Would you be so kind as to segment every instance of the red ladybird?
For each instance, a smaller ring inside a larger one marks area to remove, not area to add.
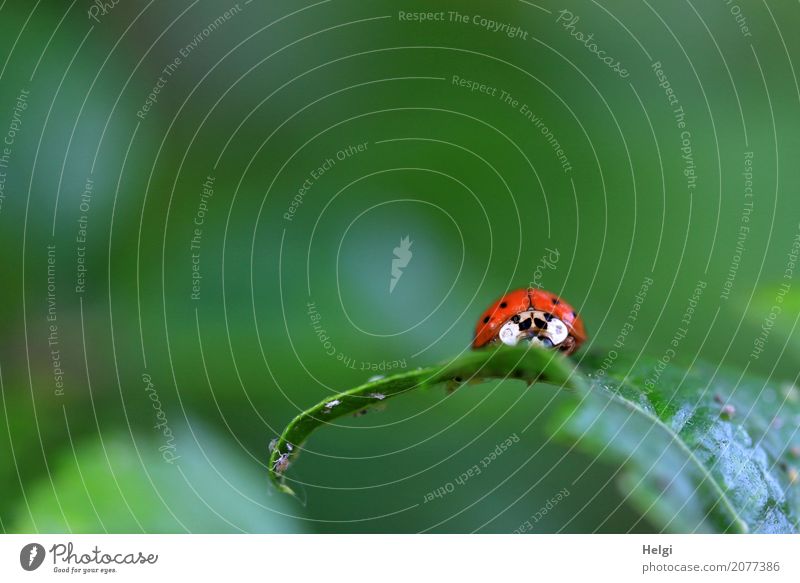
[[[500,342],[513,346],[523,340],[550,348],[555,348],[567,354],[571,354],[586,340],[587,336],[582,319],[572,307],[557,296],[547,291],[527,288],[511,291],[494,302],[482,315],[477,324],[473,348],[479,348],[490,343]]]

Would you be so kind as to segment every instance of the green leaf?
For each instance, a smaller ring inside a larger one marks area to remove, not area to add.
[[[583,365],[592,381],[589,390],[582,395],[580,406],[563,412],[557,432],[592,454],[621,462],[618,484],[628,499],[651,522],[670,532],[750,532],[797,533],[800,504],[796,470],[798,450],[791,440],[797,440],[800,421],[800,395],[793,385],[777,386],[773,383],[726,372],[705,364],[696,364],[688,371],[673,365],[664,367],[650,358],[627,359],[623,356],[610,367],[596,357],[588,356]]]
[[[174,455],[165,456],[165,442],[159,432],[133,433],[119,430],[90,437],[68,446],[61,456],[55,457],[51,465],[52,475],[41,479],[28,491],[26,501],[13,525],[13,532],[85,533],[90,532],[126,533],[146,532],[173,533],[190,532],[194,533],[247,532],[272,533],[301,532],[305,530],[301,521],[291,517],[298,512],[287,507],[280,496],[268,496],[263,487],[263,475],[241,451],[198,422],[193,420],[191,427],[175,424]]]
[[[328,398],[295,417],[273,445],[269,460],[269,472],[271,480],[284,493],[295,494],[286,483],[286,469],[299,453],[302,445],[316,429],[346,415],[360,412],[376,406],[382,406],[386,401],[408,392],[448,382],[454,387],[462,383],[477,383],[485,380],[513,378],[526,380],[530,383],[539,381],[576,388],[584,385],[583,379],[574,369],[570,362],[556,352],[544,350],[534,346],[513,348],[502,346],[468,352],[447,363],[381,378]]]

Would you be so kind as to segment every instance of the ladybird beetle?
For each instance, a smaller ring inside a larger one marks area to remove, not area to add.
[[[491,343],[501,342],[513,346],[524,340],[548,348],[555,348],[567,354],[574,352],[587,338],[583,320],[571,306],[554,294],[543,290],[526,288],[511,291],[494,302],[481,316],[477,324],[473,348],[479,348]]]

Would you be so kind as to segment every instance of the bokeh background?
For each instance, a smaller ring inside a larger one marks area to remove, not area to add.
[[[397,399],[381,412],[340,422],[315,434],[289,474],[300,501],[272,492],[266,473],[268,443],[298,411],[387,369],[404,370],[446,360],[468,350],[476,317],[505,290],[535,282],[575,303],[588,324],[591,351],[623,351],[662,357],[680,334],[670,365],[691,367],[696,360],[784,382],[796,380],[800,347],[795,327],[800,311],[793,263],[800,218],[800,90],[797,77],[799,4],[787,2],[521,1],[393,2],[162,1],[74,2],[5,0],[0,3],[0,251],[3,279],[0,295],[0,529],[12,532],[512,532],[565,488],[569,494],[536,523],[535,532],[646,532],[654,528],[623,501],[614,464],[576,451],[531,419],[560,403],[556,389],[511,381],[464,388],[450,396],[435,388]],[[520,439],[479,475],[431,502],[424,498],[466,472],[511,435]],[[412,241],[411,258],[390,294],[392,260],[403,236]],[[639,316],[619,345],[620,330],[635,305]],[[441,20],[408,21],[410,13],[438,13]],[[772,308],[783,284],[790,287],[778,314]],[[754,354],[754,343],[767,329],[764,351]]]

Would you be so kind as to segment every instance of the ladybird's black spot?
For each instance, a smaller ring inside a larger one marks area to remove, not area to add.
[[[491,317],[487,316],[483,319],[483,323],[485,324],[489,322],[490,318]]]
[[[553,305],[557,305],[561,302],[556,298],[552,298],[552,303]]]
[[[518,315],[514,315],[511,320],[512,320],[513,323],[518,324],[520,320],[520,316]]]
[[[573,318],[577,318],[578,316],[578,314],[574,311],[572,312]]]
[[[538,318],[534,318],[534,322],[535,326],[539,329],[547,329],[547,322],[543,320]]]
[[[507,307],[507,303],[505,302],[501,302],[500,306],[499,307],[503,309],[505,309]]]
[[[552,314],[548,313],[544,313],[544,317],[547,322],[550,322],[553,318],[554,317]]]
[[[520,323],[519,326],[519,330],[522,331],[526,330],[530,328],[532,323],[532,319],[528,318]]]

